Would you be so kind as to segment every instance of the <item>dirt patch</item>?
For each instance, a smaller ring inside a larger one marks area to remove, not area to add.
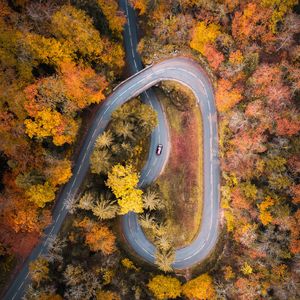
[[[182,247],[188,245],[194,238],[199,230],[201,219],[203,188],[203,172],[202,121],[200,112],[198,106],[194,105],[189,109],[184,111],[178,110],[164,94],[158,93],[159,98],[163,105],[168,119],[170,129],[171,147],[170,157],[167,165],[163,173],[157,181],[159,185],[167,204],[167,215],[172,224],[172,236],[175,237],[175,247]]]

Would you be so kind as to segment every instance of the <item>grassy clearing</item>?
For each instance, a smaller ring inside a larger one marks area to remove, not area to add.
[[[164,107],[170,127],[171,149],[169,161],[163,173],[157,181],[166,203],[166,214],[172,225],[172,232],[168,233],[174,237],[174,247],[182,247],[187,245],[192,241],[199,230],[201,219],[203,192],[203,157],[202,134],[202,124],[201,113],[196,105],[191,106],[188,110],[184,111],[178,109],[163,93],[159,93],[158,96]]]

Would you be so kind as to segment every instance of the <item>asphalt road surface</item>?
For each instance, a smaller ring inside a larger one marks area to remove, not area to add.
[[[166,80],[174,80],[191,88],[195,96],[203,117],[204,139],[204,207],[201,225],[201,229],[193,242],[188,246],[177,250],[173,268],[178,269],[184,269],[198,263],[208,255],[217,241],[218,231],[219,191],[219,172],[217,122],[217,116],[214,99],[213,89],[207,77],[201,68],[194,62],[184,59],[177,59],[175,58],[164,63],[151,67],[155,70],[158,66],[158,74],[157,81]],[[170,141],[168,131],[167,122],[160,105],[152,89],[148,89],[145,93],[141,94],[143,102],[150,104],[158,112],[159,124],[151,136],[151,144],[147,163],[141,173],[140,186],[151,183],[158,177],[167,161],[170,148]],[[142,258],[148,262],[154,264],[156,248],[146,237],[138,222],[137,214],[133,213],[129,213],[122,218],[122,226],[125,238],[133,250]],[[125,25],[123,35],[125,43],[126,56],[126,60],[131,74],[135,74],[142,69],[142,65],[140,57],[136,50],[138,41],[137,21],[135,12],[126,0],[119,0],[119,5],[125,14],[127,21]],[[161,143],[164,147],[161,157],[155,154],[156,146]]]
[[[58,234],[68,212],[66,204],[74,198],[89,168],[89,160],[96,139],[105,129],[109,122],[113,111],[130,99],[139,95],[144,92],[143,97],[144,101],[148,101],[158,111],[159,125],[152,135],[148,161],[141,173],[140,186],[146,185],[157,178],[167,160],[170,146],[165,116],[152,90],[147,90],[152,86],[163,80],[174,80],[190,88],[195,95],[203,116],[204,154],[204,201],[201,228],[197,237],[190,245],[176,251],[176,257],[173,267],[177,269],[182,269],[192,266],[205,258],[212,250],[217,240],[218,232],[219,188],[219,170],[217,124],[217,117],[212,87],[207,77],[197,63],[192,60],[178,57],[167,60],[144,69],[123,82],[101,105],[87,134],[79,155],[73,168],[73,175],[60,194],[53,211],[53,223],[45,229],[44,236],[28,258],[7,291],[3,299],[8,300],[21,299],[30,282],[29,269],[29,263],[39,256],[47,254],[47,246],[52,237]],[[124,234],[129,244],[142,258],[150,263],[154,263],[155,247],[146,238],[137,221],[137,216],[132,212],[123,217]],[[158,143],[164,144],[164,148],[161,156],[156,156],[155,151]],[[136,40],[132,45],[136,45],[137,38],[136,31],[130,35],[135,36]],[[141,62],[136,54],[135,65]],[[126,27],[134,30],[135,23]],[[130,10],[127,15],[130,21]],[[127,52],[128,43],[129,39],[126,45]],[[126,5],[126,1],[121,2]]]

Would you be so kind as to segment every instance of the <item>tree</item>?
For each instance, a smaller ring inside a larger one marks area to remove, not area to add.
[[[155,259],[155,263],[159,268],[161,270],[165,272],[169,272],[173,271],[172,264],[174,262],[175,258],[175,253],[172,248],[167,250],[169,251],[165,251],[158,248],[157,250],[156,248]]]
[[[56,189],[47,182],[42,185],[43,184],[32,185],[26,192],[26,196],[28,197],[29,201],[33,202],[39,207],[43,208],[47,202],[52,202],[55,198],[55,193]]]
[[[73,286],[78,285],[81,281],[84,275],[84,269],[79,265],[73,266],[75,265],[69,264],[68,264],[63,274],[65,280],[67,285],[69,286]]]
[[[232,24],[232,34],[235,39],[240,43],[240,46],[244,47],[253,42],[259,40],[265,44],[274,41],[274,36],[270,30],[270,22],[271,10],[266,8],[261,7],[258,3],[250,2],[245,7],[243,11],[237,10],[234,15],[234,18]]]
[[[267,225],[272,222],[273,218],[271,214],[267,209],[275,204],[275,203],[273,199],[269,197],[267,197],[263,202],[257,205],[260,213],[259,214],[259,218],[263,225]]]
[[[72,174],[71,165],[71,161],[65,159],[63,160],[55,160],[50,162],[50,166],[48,167],[46,171],[46,175],[48,179],[48,182],[54,187],[64,184],[71,178]]]
[[[44,258],[43,257],[39,257],[34,261],[29,263],[29,269],[30,275],[32,280],[37,283],[38,287],[39,286],[41,282],[48,279],[49,277],[49,265],[48,261]]]
[[[197,300],[214,299],[216,298],[216,295],[212,279],[208,274],[203,274],[191,280],[182,286],[182,293],[189,299]]]
[[[108,21],[110,29],[118,34],[122,32],[126,19],[124,15],[121,11],[118,10],[118,2],[115,0],[108,1],[102,0],[97,0],[97,2],[101,9],[104,15]]]
[[[108,149],[102,149],[102,150],[95,148],[92,153],[92,154],[90,158],[90,164],[91,172],[96,174],[100,174],[102,173],[106,174],[109,170],[111,166],[111,164],[110,160],[112,155],[111,154]]]
[[[169,276],[157,275],[150,280],[147,286],[157,299],[161,300],[168,299],[174,299],[180,296],[181,294],[181,285],[179,280],[175,278],[173,278]]]
[[[78,124],[72,119],[68,119],[58,112],[52,110],[48,108],[38,112],[34,118],[34,120],[30,119],[25,119],[24,123],[26,127],[26,132],[31,139],[35,136],[38,138],[53,137],[53,143],[59,147],[65,143],[72,143],[74,140],[77,133],[78,128]]]
[[[155,225],[155,221],[154,217],[147,213],[148,214],[143,215],[139,218],[139,222],[142,227],[146,229],[153,229]]]
[[[83,196],[82,195],[77,206],[81,209],[88,210],[92,210],[92,209],[94,206],[94,196],[93,194],[89,192],[85,192]]]
[[[216,103],[217,107],[220,112],[224,112],[230,109],[235,105],[242,100],[242,92],[241,88],[235,87],[233,87],[233,85],[229,80],[221,78],[218,82],[218,84],[216,94]]]
[[[107,226],[102,226],[99,224],[85,217],[82,221],[77,224],[77,227],[82,227],[85,231],[85,241],[88,246],[89,246],[90,250],[95,252],[100,251],[101,251],[106,255],[111,254],[116,250],[115,241],[116,237],[114,235],[109,229]]]
[[[133,212],[139,213],[143,212],[142,190],[136,188],[139,180],[139,177],[131,165],[123,166],[117,163],[108,174],[108,179],[106,182],[106,184],[112,191],[117,198],[121,209],[119,214],[125,214],[131,211],[135,211]]]
[[[51,20],[52,26],[52,33],[64,46],[72,51],[72,55],[74,59],[78,59],[83,58],[89,61],[102,61],[101,55],[103,50],[103,42],[98,31],[94,27],[91,18],[81,10],[77,9],[70,5],[64,5],[53,15]]]
[[[162,204],[162,199],[160,199],[158,195],[155,191],[151,191],[149,188],[143,195],[142,197],[143,199],[144,208],[147,209],[151,210],[162,209],[164,206],[163,202]]]
[[[118,207],[116,204],[116,202],[106,198],[105,195],[101,194],[99,199],[92,208],[92,211],[95,216],[102,220],[111,219],[115,217],[117,215],[118,211]]]
[[[39,217],[38,208],[36,204],[26,199],[22,199],[21,195],[12,195],[10,196],[6,195],[6,199],[9,200],[7,206],[3,210],[4,219],[5,223],[9,225],[16,233],[21,232],[39,232],[41,228]]]
[[[95,144],[95,148],[103,149],[104,148],[108,148],[112,145],[113,141],[113,136],[111,131],[110,130],[106,130],[97,138]]]
[[[203,55],[205,56],[205,46],[209,44],[213,44],[218,36],[221,34],[220,29],[220,27],[216,24],[212,23],[208,25],[207,26],[205,22],[199,22],[194,29],[192,35],[192,39],[190,43],[190,47],[198,51]]]
[[[99,300],[121,300],[120,296],[116,293],[111,291],[104,291],[103,290],[99,291],[96,295],[96,299]]]
[[[135,8],[134,9],[138,10],[140,15],[146,14],[145,13],[147,10],[147,8],[149,1],[150,0],[130,0],[131,5]]]

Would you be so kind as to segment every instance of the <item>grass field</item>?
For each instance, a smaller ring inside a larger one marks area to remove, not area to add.
[[[171,143],[171,149],[169,161],[163,173],[159,178],[157,182],[163,195],[166,200],[166,213],[172,225],[171,227],[173,232],[169,233],[174,237],[174,245],[176,248],[186,246],[192,241],[199,230],[201,219],[203,191],[203,158],[202,135],[202,124],[201,113],[196,105],[185,111],[178,110],[163,93],[159,93],[158,96],[164,107],[169,124]]]

